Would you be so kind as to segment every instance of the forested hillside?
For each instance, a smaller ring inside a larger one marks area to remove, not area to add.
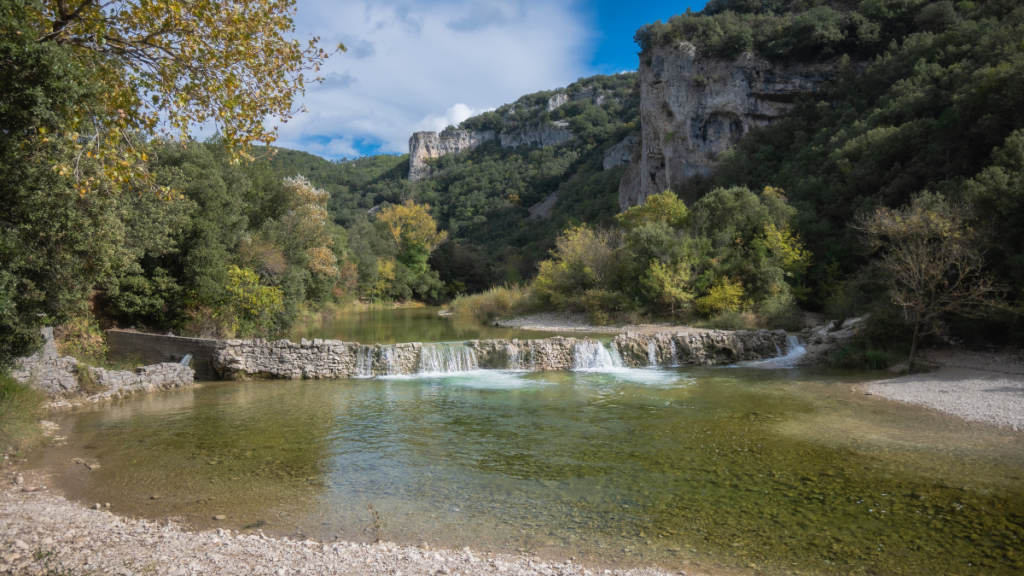
[[[815,256],[809,273],[810,291],[807,305],[841,316],[879,296],[865,292],[869,284],[850,282],[867,274],[870,261],[852,224],[858,216],[879,207],[899,208],[923,190],[938,193],[955,205],[980,233],[989,268],[1007,289],[1011,302],[1024,297],[1024,263],[1021,212],[1024,190],[1024,6],[1008,0],[962,2],[911,0],[869,0],[812,7],[802,2],[713,1],[703,15],[680,16],[642,29],[636,36],[643,47],[687,38],[708,52],[727,53],[730,46],[755,49],[772,58],[833,59],[836,77],[819,93],[800,101],[795,109],[778,123],[750,133],[725,155],[709,180],[692,182],[676,191],[685,197],[696,199],[715,187],[745,185],[755,189],[770,185],[782,189],[798,212],[794,224]],[[1002,326],[1017,334],[1017,315],[997,312],[989,318],[996,324],[960,323],[975,326]],[[781,7],[794,12],[774,13]]]

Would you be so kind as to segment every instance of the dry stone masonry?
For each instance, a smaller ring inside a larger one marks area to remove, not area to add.
[[[589,338],[556,337],[528,340],[471,340],[460,344],[434,343],[408,343],[388,345],[369,345],[331,340],[269,341],[260,339],[224,341],[214,355],[214,365],[224,379],[315,379],[460,372],[482,369],[504,369],[538,371],[627,367],[728,364],[739,361],[771,358],[782,355],[788,347],[785,331],[717,331],[644,334],[631,332],[619,335],[608,346]]]
[[[655,365],[659,366],[712,365],[731,364],[735,362],[771,358],[785,354],[788,350],[787,335],[784,330],[732,331],[711,330],[700,332],[660,332],[652,334],[629,332],[616,336],[612,344],[621,357],[624,365],[632,367]]]

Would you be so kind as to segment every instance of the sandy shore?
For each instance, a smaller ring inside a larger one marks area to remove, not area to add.
[[[244,533],[225,529],[203,532],[190,532],[169,521],[153,521],[119,517],[104,509],[90,509],[51,493],[40,484],[46,478],[7,470],[0,479],[0,574],[36,575],[109,574],[125,576],[156,574],[175,576],[212,575],[363,575],[412,576],[416,575],[601,576],[608,574],[635,576],[680,576],[686,572],[667,572],[655,567],[612,571],[585,567],[567,558],[560,561],[546,561],[526,555],[495,555],[469,550],[436,549],[426,546],[402,546],[391,543],[369,544],[334,542],[299,541],[265,536],[260,531]]]
[[[925,374],[918,374],[865,384],[865,392],[893,400],[925,406],[969,420],[1010,427],[1017,431],[1024,431],[1024,358],[1019,352],[975,352],[948,350],[933,350],[922,353],[923,359],[940,366],[939,370]]]
[[[660,324],[625,325],[621,326],[599,326],[591,324],[585,314],[577,314],[561,312],[543,313],[521,316],[510,319],[495,321],[494,325],[510,328],[516,328],[540,331],[565,332],[618,333],[629,331],[645,333],[666,332],[703,332],[708,330],[682,325]]]

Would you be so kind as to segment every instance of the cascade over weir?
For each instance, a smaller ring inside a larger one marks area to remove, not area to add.
[[[782,330],[730,331],[708,330],[652,333],[626,332],[618,335],[607,345],[591,338],[556,337],[527,340],[471,340],[459,343],[410,343],[366,345],[334,340],[269,341],[262,339],[222,341],[213,356],[213,366],[222,377],[228,379],[301,379],[342,378],[451,373],[487,369],[535,371],[560,370],[596,370],[623,367],[717,365],[783,356],[796,346],[796,341]]]

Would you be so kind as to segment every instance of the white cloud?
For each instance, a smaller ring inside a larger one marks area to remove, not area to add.
[[[429,114],[415,125],[415,131],[434,131],[438,132],[450,125],[458,126],[462,121],[486,111],[493,110],[494,107],[481,110],[475,110],[464,104],[458,103],[451,107],[443,114],[439,115],[433,114]]]
[[[326,78],[323,84],[309,86],[301,102],[309,111],[280,126],[279,145],[334,157],[349,156],[370,146],[381,152],[407,152],[409,136],[416,130],[437,130],[535,91],[561,87],[591,73],[585,61],[594,37],[569,0],[476,2],[463,0],[414,4],[391,0],[333,3],[322,0],[299,0],[297,26],[300,36],[318,35],[324,47],[344,42],[350,51],[331,56],[321,73]]]

